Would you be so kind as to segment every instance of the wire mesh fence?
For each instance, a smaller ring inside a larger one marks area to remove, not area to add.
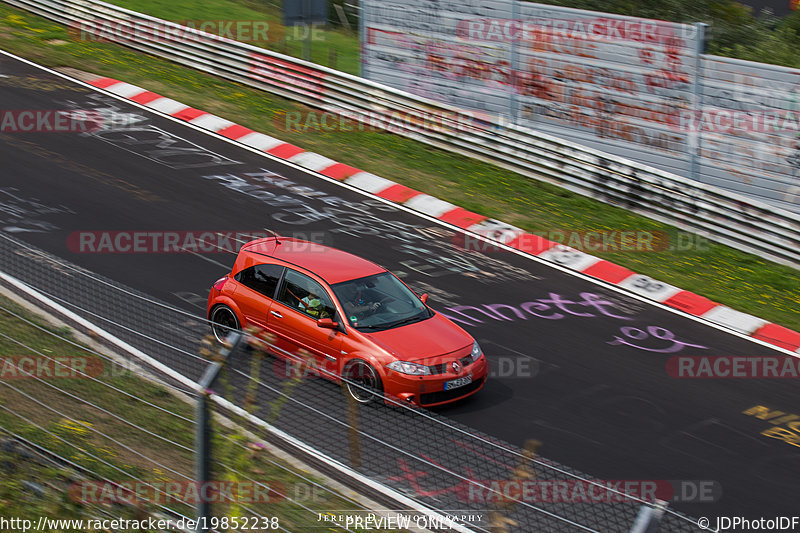
[[[336,517],[342,503],[331,496],[306,502],[295,490],[315,493],[319,480],[276,489],[276,473],[271,480],[245,471],[244,466],[259,456],[259,443],[291,438],[290,449],[299,442],[311,447],[318,463],[330,463],[338,476],[364,487],[364,478],[403,496],[404,507],[392,510],[412,520],[411,524],[435,530],[456,527],[475,531],[630,532],[642,506],[653,504],[653,493],[593,478],[537,455],[538,443],[530,440],[522,449],[429,411],[388,400],[359,405],[323,370],[306,364],[301,354],[284,352],[251,336],[249,345],[232,352],[210,392],[212,398],[228,400],[217,402],[222,413],[236,418],[244,411],[256,418],[240,419],[251,436],[218,435],[213,472],[241,481],[251,479],[275,493],[276,498],[310,513]],[[43,252],[5,234],[0,235],[0,269],[36,288],[43,294],[196,382],[208,367],[210,352],[201,339],[210,331],[206,321]],[[681,532],[700,531],[694,520],[669,510],[662,519],[660,531]],[[225,509],[225,513],[249,513],[246,503]],[[368,513],[366,507],[347,504],[351,514]],[[348,529],[348,524],[333,517],[335,527]],[[267,351],[254,347],[261,344]]]
[[[550,531],[554,532],[601,531],[630,531],[642,504],[655,503],[644,495],[629,494],[606,481],[594,479],[537,455],[538,442],[529,441],[524,448],[519,448],[428,411],[412,408],[391,399],[362,405],[354,401],[320,369],[311,369],[300,362],[287,363],[284,359],[250,350],[234,354],[221,377],[220,393],[239,405],[249,406],[255,414],[272,426],[314,445],[321,453],[383,484],[394,488],[423,505],[433,508],[476,531]],[[662,521],[664,531],[698,531],[693,520],[670,512]]]
[[[213,457],[205,456],[213,475],[200,478],[196,471],[197,449],[193,433],[198,420],[191,401],[181,390],[143,379],[115,357],[74,340],[69,328],[51,326],[10,300],[0,297],[0,467],[4,481],[0,490],[0,516],[19,514],[23,505],[25,516],[47,516],[45,526],[38,530],[88,531],[118,526],[89,526],[115,520],[121,529],[136,529],[135,524],[150,523],[144,530],[185,531],[279,530],[299,532],[319,523],[317,517],[330,508],[348,509],[350,513],[367,512],[363,503],[276,455],[255,436],[235,426],[213,423]],[[214,511],[197,527],[196,510],[207,503]],[[324,524],[331,531],[354,531],[336,518]],[[203,350],[209,360],[219,359],[219,349]]]
[[[0,270],[29,285],[45,296],[147,354],[158,361],[167,365],[196,383],[209,362],[198,355],[201,339],[209,331],[202,317],[194,316],[157,301],[147,295],[61,259],[25,243],[5,233],[0,232]],[[175,384],[169,376],[160,374],[162,378]]]
[[[215,478],[205,481],[196,481],[191,470],[192,448],[177,441],[191,439],[193,421],[175,412],[160,409],[169,416],[169,427],[159,424],[159,414],[128,401],[124,403],[93,390],[68,384],[63,380],[42,379],[34,372],[24,377],[23,384],[44,383],[59,394],[54,396],[41,393],[37,388],[11,385],[7,379],[0,380],[0,427],[8,438],[0,442],[0,467],[6,472],[4,487],[13,486],[19,477],[25,490],[7,495],[16,499],[36,499],[44,502],[32,509],[57,516],[50,524],[58,530],[91,530],[88,524],[110,520],[127,524],[122,529],[137,529],[131,523],[155,523],[145,530],[195,531],[195,508],[202,503],[213,504],[215,512],[197,531],[224,531],[246,529],[288,531],[305,529],[322,510],[317,507],[322,502],[347,503],[353,511],[363,510],[360,502],[342,496],[256,447],[238,431],[217,429]],[[86,405],[123,424],[104,423],[89,413],[69,409],[71,399]],[[154,407],[146,398],[146,391],[133,394],[115,388],[129,399]],[[134,377],[123,389],[146,390],[146,386]],[[42,410],[56,415],[51,422],[42,422]],[[289,529],[293,516],[303,512],[304,519],[295,521],[298,527]],[[316,487],[312,500],[307,489],[298,493],[296,487]],[[38,407],[37,423],[30,420],[33,410],[31,403]],[[19,393],[24,400],[6,394],[8,389]],[[121,424],[132,428],[131,434],[122,433]],[[137,417],[149,420],[145,427],[136,422]],[[332,520],[328,526],[339,526],[339,520]],[[49,467],[51,472],[43,472],[41,467]],[[6,314],[15,312],[4,307]],[[114,410],[114,403],[123,405]]]

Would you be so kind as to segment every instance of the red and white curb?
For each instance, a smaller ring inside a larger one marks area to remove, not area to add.
[[[405,186],[336,161],[234,123],[223,118],[189,106],[134,85],[110,78],[99,78],[88,82],[92,85],[155,110],[309,169],[334,179],[342,181],[362,190],[527,253],[626,289],[645,297],[744,334],[800,354],[800,333],[716,303],[704,297],[631,271],[623,267],[583,252],[545,239],[504,223],[470,211]]]

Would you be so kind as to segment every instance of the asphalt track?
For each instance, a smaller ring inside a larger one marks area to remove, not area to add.
[[[470,427],[519,445],[531,437],[543,441],[542,455],[603,479],[703,480],[716,484],[714,502],[674,503],[673,507],[693,516],[772,516],[796,512],[800,449],[783,440],[762,435],[772,424],[743,412],[757,405],[800,415],[796,380],[673,379],[666,371],[667,358],[677,355],[778,355],[769,348],[512,253],[496,251],[484,254],[459,249],[453,230],[223,140],[79,86],[20,62],[0,56],[0,101],[4,110],[104,109],[104,116],[138,126],[133,131],[86,134],[45,132],[0,132],[0,227],[53,254],[201,316],[208,287],[233,263],[231,253],[83,253],[75,248],[75,231],[172,231],[177,230],[260,231],[268,227],[282,234],[312,238],[368,258],[393,270],[419,292],[430,292],[432,307],[458,320],[482,345],[493,366],[493,376],[483,391],[469,400],[437,411]],[[496,315],[483,306],[501,304]]]

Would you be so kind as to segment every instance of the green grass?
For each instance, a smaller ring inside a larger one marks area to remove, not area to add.
[[[193,436],[194,403],[181,400],[160,386],[48,333],[64,336],[67,331],[53,327],[5,297],[0,298],[0,427],[17,434],[103,477],[116,482],[134,481],[143,483],[179,481],[194,478]],[[324,486],[327,482],[287,464],[241,432],[213,423],[214,435],[212,446],[213,458],[231,468],[214,465],[214,479],[222,481],[256,481],[268,484],[291,497],[307,495],[302,503],[314,511],[360,509],[336,492],[312,487],[308,480]],[[0,446],[0,516],[29,518],[44,514],[52,518],[89,518],[97,516],[93,505],[77,502],[67,494],[69,487],[79,478],[68,468],[44,466],[34,461],[23,461]],[[95,361],[87,366],[100,381],[144,400],[150,405],[126,396],[98,382],[75,374],[71,377],[11,378],[15,373],[7,362],[22,356],[64,358],[85,362],[87,357]],[[262,516],[278,516],[281,525],[290,531],[304,531],[321,527],[317,515],[288,500],[279,498],[275,503],[245,503]],[[245,516],[249,514],[233,503],[213,505],[214,516]],[[116,419],[115,415],[190,449],[185,450]],[[47,488],[43,496],[34,496],[23,484],[32,482]],[[171,503],[170,507],[192,518],[193,507]],[[130,510],[116,509],[119,517],[132,518]],[[8,438],[6,431],[0,431],[0,439]],[[36,323],[41,329],[17,317]],[[157,465],[144,457],[157,459]],[[172,416],[170,412],[189,420]]]
[[[123,80],[219,115],[246,126],[443,199],[485,215],[511,223],[533,233],[544,234],[552,230],[575,231],[624,230],[666,232],[673,243],[683,235],[678,229],[488,164],[453,154],[401,137],[385,133],[364,131],[344,133],[284,131],[277,122],[281,112],[310,111],[310,109],[279,97],[232,83],[110,44],[72,41],[63,27],[0,4],[0,47],[51,67],[68,66]],[[700,294],[720,303],[800,331],[800,271],[728,247],[700,240],[700,245],[688,250],[668,250],[657,252],[599,252],[594,254],[636,271]],[[179,13],[192,13],[196,5],[179,0],[168,5],[174,19],[189,19]],[[215,1],[209,5],[243,6],[234,2]]]

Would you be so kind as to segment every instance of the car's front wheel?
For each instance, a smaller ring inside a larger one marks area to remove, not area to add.
[[[236,315],[231,308],[225,305],[219,305],[214,307],[210,315],[210,320],[213,333],[218,342],[224,342],[231,330],[238,330],[242,328]]]
[[[345,392],[349,397],[362,404],[367,404],[382,396],[383,391],[382,387],[382,383],[377,371],[368,363],[362,360],[355,360],[348,364],[343,374],[345,380],[343,384]]]

